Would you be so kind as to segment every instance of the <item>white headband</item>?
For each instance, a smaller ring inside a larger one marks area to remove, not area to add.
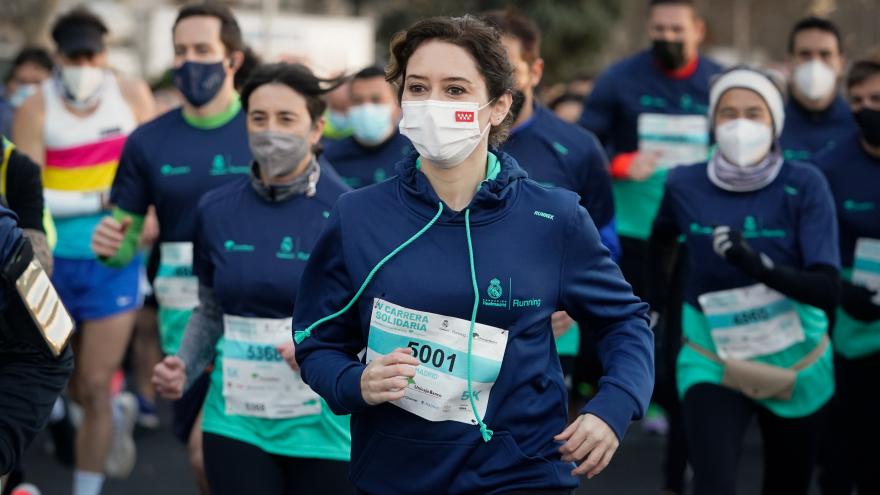
[[[779,137],[784,126],[785,117],[783,97],[776,85],[765,75],[752,69],[742,68],[722,74],[713,84],[710,91],[710,98],[709,117],[714,121],[717,105],[722,95],[731,89],[739,88],[753,91],[762,97],[768,106],[773,120],[776,137]]]

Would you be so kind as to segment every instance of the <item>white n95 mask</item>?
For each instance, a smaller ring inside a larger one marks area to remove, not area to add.
[[[736,119],[723,124],[715,128],[715,137],[719,150],[724,158],[735,165],[745,168],[756,164],[768,154],[773,142],[773,131],[771,127],[748,119]]]
[[[87,101],[96,94],[103,84],[105,76],[105,72],[104,68],[85,66],[67,66],[60,69],[61,80],[65,89],[73,102],[82,103]]]
[[[493,101],[481,106],[476,102],[461,102],[426,100],[424,101],[402,101],[402,118],[399,125],[400,132],[410,140],[420,155],[433,164],[442,168],[451,168],[461,163],[470,155],[491,127],[491,122],[482,131],[479,126],[478,113]]]
[[[814,101],[823,99],[830,95],[835,89],[837,77],[832,69],[820,60],[812,60],[812,61],[800,64],[795,70],[793,75],[794,79],[793,82],[798,91],[806,98]]]

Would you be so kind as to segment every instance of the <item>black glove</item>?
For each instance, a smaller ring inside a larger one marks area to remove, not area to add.
[[[728,226],[716,226],[713,231],[713,250],[721,257],[754,278],[759,278],[765,271],[772,270],[774,266],[772,260],[762,253],[754,251],[748,244],[740,231],[732,229]]]
[[[873,298],[877,295],[877,291],[846,281],[842,281],[841,286],[841,305],[848,314],[857,319],[863,321],[871,321],[880,320],[880,306],[873,302]]]

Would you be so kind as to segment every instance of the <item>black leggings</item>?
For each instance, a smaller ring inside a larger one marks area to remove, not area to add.
[[[880,494],[880,453],[880,424],[877,419],[877,412],[880,408],[880,397],[875,391],[877,378],[880,374],[880,352],[859,359],[849,360],[837,355],[835,359],[836,391],[832,404],[828,439],[825,447],[830,450],[826,452],[825,467],[821,482],[823,495],[849,495],[854,485],[860,495]]]
[[[736,495],[737,466],[745,433],[752,417],[756,416],[762,436],[764,456],[762,494],[767,495],[807,495],[810,486],[813,470],[818,454],[826,411],[824,407],[812,415],[800,418],[781,418],[738,392],[713,384],[699,384],[690,388],[684,396],[683,409],[690,461],[694,472],[693,495]]]
[[[253,445],[226,437],[209,433],[203,433],[203,451],[206,475],[213,495],[238,495],[246,493],[252,493],[264,495],[297,495],[354,494],[355,490],[348,478],[348,462],[290,457],[270,454]]]
[[[682,337],[681,320],[681,308],[684,301],[683,290],[686,271],[684,252],[681,248],[673,272],[673,277],[669,286],[665,305],[666,309],[655,329],[655,400],[665,409],[669,425],[669,430],[666,440],[663,464],[663,490],[677,494],[684,494],[687,465],[687,443],[681,403],[677,388],[677,358],[681,348]]]

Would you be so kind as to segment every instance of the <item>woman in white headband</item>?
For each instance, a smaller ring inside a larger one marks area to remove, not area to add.
[[[826,405],[833,394],[832,351],[827,337],[828,317],[837,301],[839,260],[834,209],[827,183],[813,166],[783,160],[777,141],[784,124],[783,96],[766,75],[750,68],[736,68],[720,76],[710,91],[710,121],[717,146],[706,163],[676,168],[670,173],[651,239],[658,269],[653,278],[654,294],[662,294],[667,281],[661,270],[675,253],[678,237],[683,235],[686,258],[682,328],[685,343],[677,362],[677,384],[683,407],[695,495],[736,494],[737,460],[748,424],[756,416],[764,442],[764,494],[807,494],[817,453]],[[654,307],[662,311],[662,297],[654,297]]]

